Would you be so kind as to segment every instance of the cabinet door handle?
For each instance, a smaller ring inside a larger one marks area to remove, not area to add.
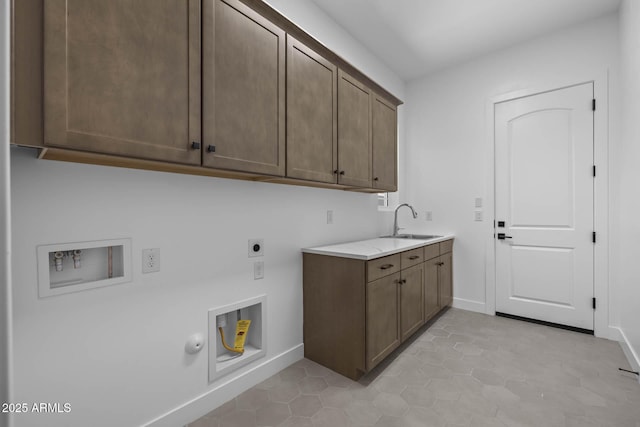
[[[191,148],[195,150],[196,150],[200,149],[201,145],[199,142],[193,141],[191,144]]]
[[[378,177],[374,177],[374,181],[378,181],[380,179]]]
[[[215,145],[208,145],[207,149],[207,153],[208,152],[212,153],[216,151],[216,149]]]
[[[444,265],[444,262],[440,262],[436,263],[436,265],[440,266]]]
[[[333,171],[334,174],[338,174],[339,173],[339,169],[338,171],[337,169]]]
[[[402,284],[404,284],[408,281],[405,279],[401,279],[399,283]]]
[[[384,270],[394,267],[394,265],[392,264],[385,264],[379,267],[381,268],[379,269]]]
[[[344,175],[345,173],[345,171],[343,170],[339,172],[340,175]]]
[[[420,256],[416,255],[412,256],[411,257],[410,255],[409,260],[415,260],[420,258]]]

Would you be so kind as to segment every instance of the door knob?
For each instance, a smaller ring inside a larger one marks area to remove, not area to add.
[[[499,240],[512,239],[512,236],[508,236],[504,233],[498,233],[497,235],[497,239]]]

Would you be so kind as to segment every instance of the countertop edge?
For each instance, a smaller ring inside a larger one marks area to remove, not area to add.
[[[382,251],[373,255],[361,254],[353,252],[344,252],[336,251],[337,247],[345,245],[359,244],[365,242],[378,240],[376,238],[372,239],[349,242],[333,245],[329,245],[313,248],[303,248],[302,251],[304,253],[329,256],[362,260],[366,261],[375,259],[417,248],[427,246],[445,241],[454,239],[456,235],[448,234],[437,238],[427,240],[399,239],[392,239],[401,241],[407,245],[400,248],[396,248],[392,250]],[[391,240],[392,238],[381,238],[381,240]]]

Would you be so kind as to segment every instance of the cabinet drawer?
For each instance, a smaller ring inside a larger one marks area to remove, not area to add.
[[[401,258],[401,270],[421,263],[424,261],[424,258],[423,247],[403,252],[400,254]]]
[[[453,240],[448,240],[443,242],[442,242],[438,245],[440,245],[440,254],[449,253],[447,252],[452,252]]]
[[[396,254],[376,259],[367,262],[367,281],[370,282],[382,277],[398,272],[400,269],[400,254]]]
[[[438,243],[430,245],[424,247],[424,259],[425,261],[439,256],[440,254],[440,248]]]

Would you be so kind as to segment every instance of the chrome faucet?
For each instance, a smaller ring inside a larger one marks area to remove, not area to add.
[[[406,203],[400,205],[395,209],[394,222],[394,228],[393,235],[394,237],[398,235],[398,231],[400,230],[400,227],[398,227],[397,217],[398,215],[398,211],[401,207],[406,206],[411,209],[412,213],[414,219],[417,218],[417,213],[412,206]]]

